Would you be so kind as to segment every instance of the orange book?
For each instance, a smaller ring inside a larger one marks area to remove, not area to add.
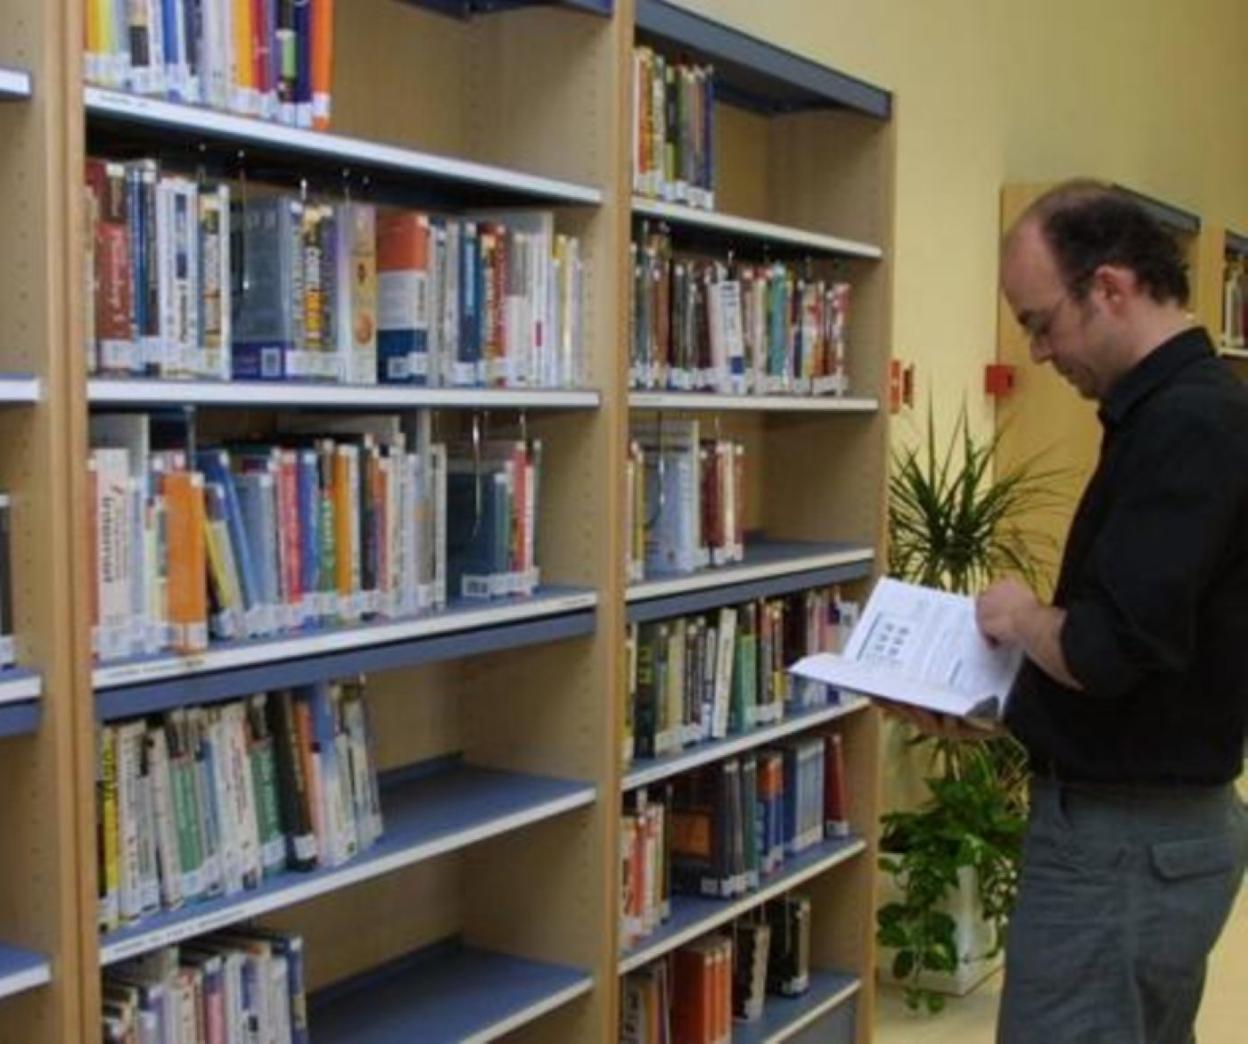
[[[163,482],[167,521],[168,575],[168,615],[174,650],[184,653],[200,652],[207,647],[207,612],[205,527],[203,478],[200,473],[181,470],[166,472]]]
[[[330,123],[332,93],[334,0],[311,0],[311,73],[313,120],[313,129],[324,130],[328,128]]]
[[[427,383],[429,314],[428,307],[429,249],[430,230],[428,216],[417,211],[391,210],[378,214],[376,225],[377,323],[378,376],[381,381]]]
[[[340,444],[335,447],[334,467],[335,573],[340,606],[340,615],[346,620],[357,620],[361,613],[359,594],[361,590],[361,558],[358,447],[352,444]]]
[[[231,109],[244,114],[254,114],[258,109],[255,91],[257,87],[254,78],[254,60],[252,22],[252,0],[232,0],[233,49],[231,74],[232,98]]]
[[[674,979],[674,1000],[672,1016],[672,1038],[675,1044],[711,1044],[711,1021],[713,978],[711,973],[713,962],[711,952],[705,943],[696,943],[677,951],[675,958]]]

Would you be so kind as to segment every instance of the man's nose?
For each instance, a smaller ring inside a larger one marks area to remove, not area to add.
[[[1047,338],[1039,337],[1041,338],[1032,338],[1030,342],[1030,356],[1033,362],[1037,364],[1041,364],[1048,361],[1051,357],[1051,352],[1048,345]]]

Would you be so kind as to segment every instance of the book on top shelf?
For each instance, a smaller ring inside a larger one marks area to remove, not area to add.
[[[267,0],[261,3],[233,0],[84,0],[84,79],[90,84],[274,121],[291,126],[323,130],[329,127],[333,62],[334,0]]]
[[[461,218],[344,199],[336,200],[182,176],[151,159],[122,162],[93,158],[86,164],[89,220],[85,264],[91,290],[87,346],[88,372],[104,376],[416,385],[424,387],[571,388],[585,382],[584,269],[579,238],[557,232],[552,211],[492,211]]]

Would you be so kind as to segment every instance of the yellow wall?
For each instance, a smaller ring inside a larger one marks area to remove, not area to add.
[[[892,90],[897,101],[898,157],[894,355],[915,362],[919,408],[914,421],[922,421],[929,390],[935,395],[938,420],[947,420],[965,394],[975,430],[990,431],[993,409],[981,392],[983,365],[995,355],[998,194],[1006,181],[1052,181],[1078,174],[1104,177],[1193,210],[1214,223],[1248,233],[1248,3],[1243,0],[678,0],[682,5]],[[904,417],[893,428],[904,439],[911,426]]]

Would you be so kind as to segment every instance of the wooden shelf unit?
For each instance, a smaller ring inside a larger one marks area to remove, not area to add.
[[[697,46],[763,107],[728,89],[717,109],[720,220],[691,214],[687,226],[812,253],[812,269],[853,283],[849,398],[812,407],[722,402],[715,423],[746,441],[752,461],[748,524],[776,541],[835,546],[852,554],[650,597],[630,597],[624,573],[624,466],[630,416],[706,408],[692,401],[629,399],[625,338],[634,207],[630,161],[632,51],[640,18],[650,39],[679,47],[683,21],[649,0],[500,3],[468,17],[460,0],[357,0],[336,5],[332,132],[320,135],[100,89],[82,82],[83,0],[13,0],[0,15],[0,65],[29,70],[35,90],[0,107],[0,213],[6,233],[0,248],[0,488],[14,495],[13,543],[20,663],[38,682],[11,726],[0,721],[2,812],[10,853],[0,879],[0,946],[22,992],[0,999],[0,1039],[98,1041],[102,967],[136,947],[202,930],[241,911],[303,934],[313,1008],[346,1033],[372,1032],[370,997],[408,1029],[445,1026],[437,977],[451,967],[464,995],[492,999],[469,1032],[518,1040],[613,1041],[619,1019],[619,800],[627,774],[619,758],[625,627],[631,614],[690,607],[836,581],[859,590],[880,566],[887,450],[886,377],[890,344],[895,133],[888,93],[703,19]],[[440,410],[525,411],[528,430],[545,444],[539,564],[558,608],[444,626],[437,620],[273,642],[271,650],[214,649],[202,661],[102,666],[91,662],[86,464],[91,411],[193,406],[209,427],[289,409]],[[586,267],[587,392],[466,392],[88,380],[85,355],[82,168],[86,154],[157,155],[183,162],[202,143],[208,169],[290,184],[309,168],[326,185],[348,167],[359,195],[433,209],[520,203],[554,209],[560,229],[580,236]],[[388,848],[300,883],[304,890],[247,893],[233,909],[179,911],[102,938],[97,931],[96,750],[100,722],[366,669],[379,764],[388,773],[448,758],[558,795],[527,800],[519,783],[498,790],[510,813],[456,812],[464,829],[428,843],[419,815],[396,816]],[[794,875],[815,903],[817,992],[756,1028],[760,1039],[776,1040],[836,1021],[838,1039],[870,1039],[878,761],[877,711],[860,707],[813,717],[788,731],[837,719],[847,743],[855,843],[816,855]],[[696,757],[729,757],[736,746]]]

